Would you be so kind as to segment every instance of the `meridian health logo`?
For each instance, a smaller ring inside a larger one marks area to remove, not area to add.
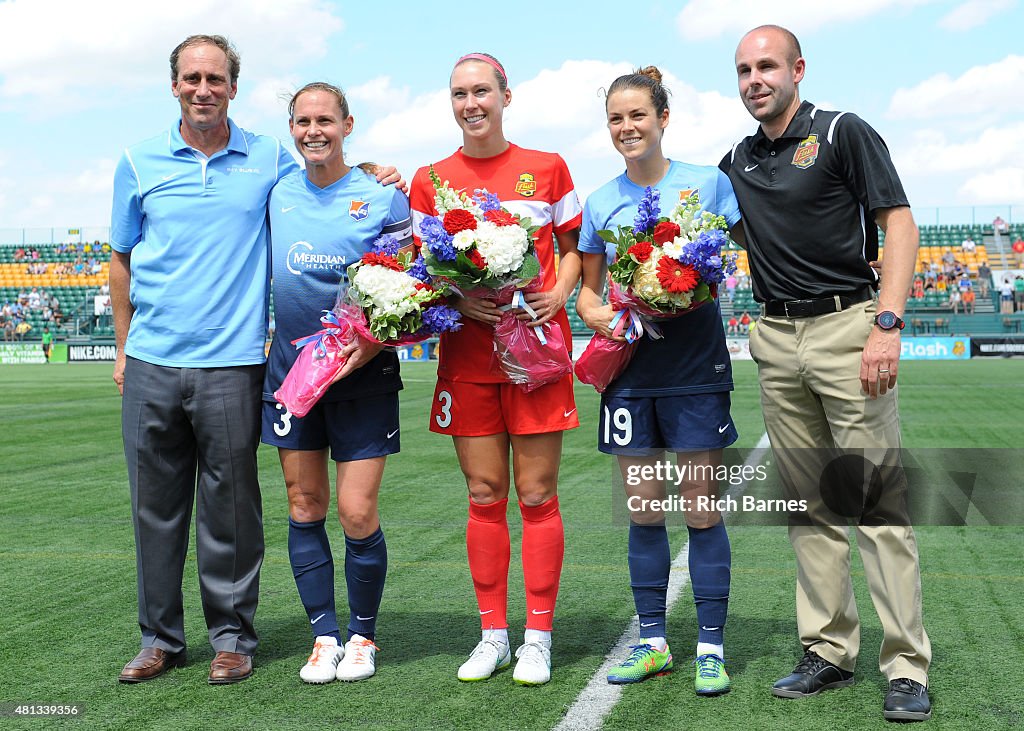
[[[346,263],[344,256],[325,254],[313,254],[314,248],[309,242],[297,241],[289,248],[286,259],[286,267],[290,273],[301,276],[303,271],[320,270],[343,270]]]

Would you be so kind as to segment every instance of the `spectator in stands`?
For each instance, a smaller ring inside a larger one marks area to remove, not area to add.
[[[948,251],[943,254],[942,258],[943,266],[943,272],[948,273],[952,271],[956,261],[955,257],[952,251]]]
[[[1009,228],[1007,223],[998,215],[993,221],[994,240],[997,246],[1001,245],[1001,236],[1009,233]]]
[[[739,322],[734,313],[728,321],[727,333],[730,335],[737,335],[739,331]]]
[[[1018,312],[1024,310],[1024,276],[1018,274],[1015,278],[1013,284],[1015,311]]]
[[[40,294],[37,288],[33,287],[28,295],[28,308],[34,310],[41,308],[41,301]]]
[[[964,269],[957,280],[957,285],[962,294],[972,287],[971,279],[968,271]]]
[[[933,282],[937,277],[937,269],[930,261],[926,261],[923,265],[923,271],[926,282],[930,281]]]
[[[1012,245],[1012,249],[1016,256],[1016,266],[1019,268],[1024,268],[1024,240],[1019,235]]]
[[[4,342],[13,342],[15,339],[15,319],[12,315],[3,318],[3,326]]]
[[[982,298],[986,298],[990,297],[990,290],[992,282],[992,272],[986,261],[984,261],[979,265],[978,272],[978,282],[980,290],[980,295]]]
[[[1000,310],[1001,314],[1012,314],[1014,306],[1014,294],[1013,285],[1009,278],[1005,278],[1000,288]]]
[[[738,280],[735,273],[730,273],[726,278],[725,283],[730,302],[734,300],[735,292],[738,284]]]
[[[974,253],[976,250],[976,243],[969,233],[968,236],[962,241],[961,246],[962,251],[966,254],[969,253]]]
[[[20,247],[15,250],[13,258],[14,262],[20,262],[26,258],[26,252],[24,248]]]
[[[965,314],[972,315],[975,313],[975,291],[969,287],[960,293]]]
[[[15,334],[18,341],[23,341],[26,334],[32,329],[32,324],[20,318],[15,327]]]
[[[960,290],[955,287],[949,287],[948,289],[949,295],[948,306],[953,314],[958,314],[962,298]]]
[[[748,311],[744,311],[739,319],[740,331],[741,334],[748,335],[750,330],[752,319]]]
[[[912,290],[912,298],[917,299],[921,299],[925,297],[924,288],[924,279],[918,276],[914,280]]]

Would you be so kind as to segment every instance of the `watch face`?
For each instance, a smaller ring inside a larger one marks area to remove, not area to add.
[[[878,314],[877,318],[877,322],[880,327],[884,329],[890,329],[894,327],[896,322],[896,317],[894,313],[887,311]]]

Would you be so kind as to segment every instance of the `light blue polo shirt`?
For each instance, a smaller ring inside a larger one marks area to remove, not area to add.
[[[126,149],[115,171],[110,244],[115,251],[131,254],[130,300],[135,308],[125,347],[126,355],[154,364],[177,367],[217,367],[258,364],[265,360],[269,289],[267,206],[269,193],[279,179],[299,168],[277,138],[249,133],[229,120],[230,138],[227,147],[208,158],[182,140],[177,119],[169,131]]]

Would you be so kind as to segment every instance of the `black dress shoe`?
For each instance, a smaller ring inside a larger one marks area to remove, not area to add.
[[[889,689],[885,698],[883,715],[886,720],[901,721],[924,721],[929,719],[931,715],[931,706],[927,688],[919,683],[907,678],[899,678],[890,681]]]
[[[852,685],[854,681],[852,672],[846,671],[825,660],[808,649],[792,674],[776,682],[772,689],[772,695],[782,698],[802,698],[815,695],[824,690]]]

